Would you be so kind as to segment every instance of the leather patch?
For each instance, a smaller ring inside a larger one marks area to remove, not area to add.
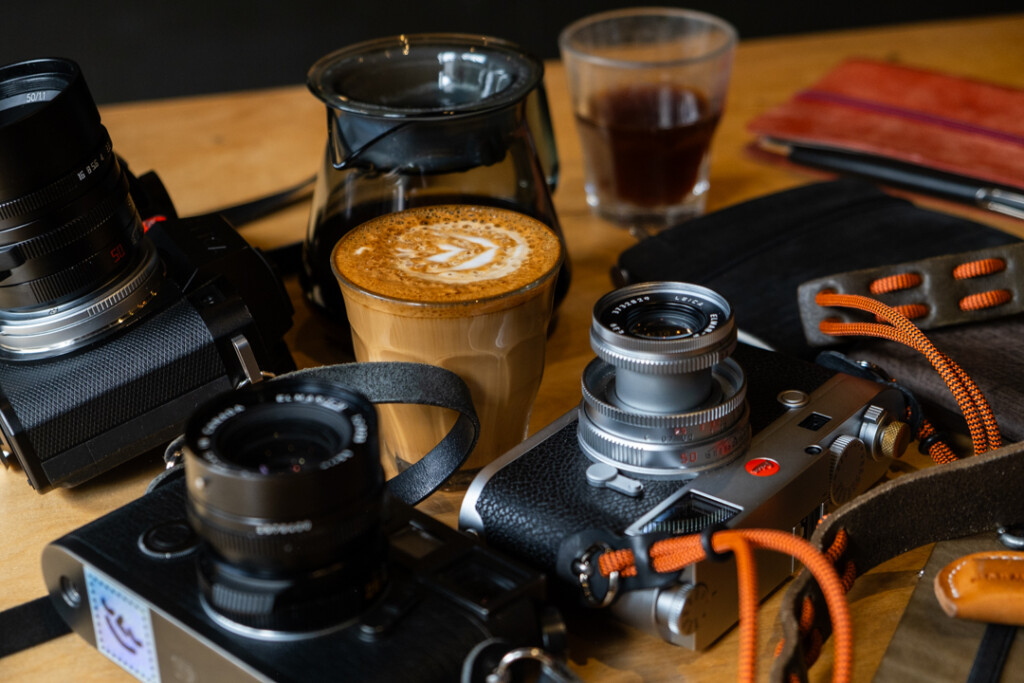
[[[949,564],[936,575],[934,586],[938,601],[947,615],[961,619],[1020,626],[1024,626],[1024,552],[995,551],[974,553],[960,558]]]

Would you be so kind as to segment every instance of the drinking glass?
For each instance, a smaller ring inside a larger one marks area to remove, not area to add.
[[[588,205],[598,214],[643,236],[702,214],[709,186],[710,145],[725,103],[737,34],[732,26],[720,18],[702,12],[672,8],[633,8],[601,13],[578,20],[563,30],[559,42],[582,146]]]

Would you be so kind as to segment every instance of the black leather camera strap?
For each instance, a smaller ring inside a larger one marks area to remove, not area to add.
[[[13,654],[69,633],[72,629],[60,616],[54,607],[49,596],[44,596],[31,601],[0,612],[0,658]]]
[[[388,481],[388,489],[407,504],[414,505],[427,497],[439,487],[458,469],[468,456],[476,442],[479,431],[479,424],[468,388],[458,375],[442,368],[424,364],[400,362],[377,362],[340,364],[299,370],[280,376],[313,378],[323,381],[342,384],[363,394],[374,404],[415,404],[440,407],[456,411],[458,416],[450,431],[433,449],[414,464]]]
[[[852,560],[858,576],[886,560],[923,545],[1024,523],[1024,498],[1020,492],[1020,483],[1024,478],[1024,441],[981,455],[907,474],[879,486],[838,509],[822,521],[811,540],[817,548],[829,548],[841,528],[849,535],[846,550],[836,565],[841,567]],[[831,631],[828,613],[821,590],[808,572],[802,572],[785,593],[780,611],[784,642],[770,679],[778,683],[789,683],[795,677],[807,681],[807,666],[800,623],[804,600],[809,599],[814,608],[814,622],[811,628],[827,638]]]

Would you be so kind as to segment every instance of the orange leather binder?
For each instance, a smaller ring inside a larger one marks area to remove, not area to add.
[[[866,60],[852,60],[840,64],[815,85],[753,120],[748,128],[765,141],[819,150],[824,149],[859,154],[1005,187],[1024,189],[1024,90],[891,63]]]

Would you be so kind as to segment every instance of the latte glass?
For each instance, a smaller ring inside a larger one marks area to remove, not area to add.
[[[459,374],[468,385],[482,426],[479,440],[458,479],[467,483],[470,475],[526,438],[531,410],[543,373],[546,336],[552,311],[555,280],[563,257],[559,238],[545,223],[509,210],[472,205],[444,205],[411,209],[372,219],[346,234],[333,249],[332,262],[343,295],[357,361],[415,361],[440,366]],[[382,458],[390,475],[412,464],[444,436],[455,416],[440,409],[421,406],[381,406]]]

